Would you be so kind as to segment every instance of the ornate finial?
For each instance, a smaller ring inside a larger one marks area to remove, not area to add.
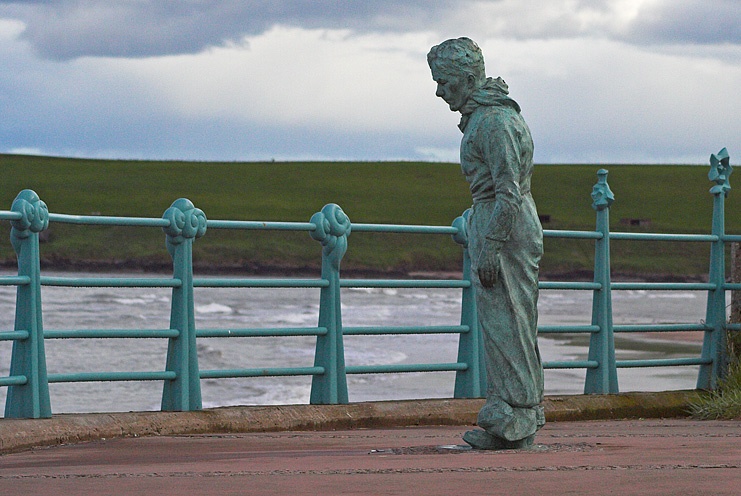
[[[468,219],[471,213],[471,209],[469,208],[460,216],[453,221],[452,226],[457,229],[456,233],[452,235],[453,240],[457,243],[461,245],[465,248],[469,247],[468,246],[468,235],[467,231]]]
[[[310,234],[312,238],[320,242],[323,247],[323,252],[325,256],[333,256],[338,263],[346,251],[347,247],[347,237],[351,231],[351,223],[349,218],[337,204],[326,204],[320,212],[315,213],[309,221],[317,227]]]
[[[48,228],[49,218],[48,207],[33,190],[25,189],[20,192],[12,203],[11,210],[21,214],[21,218],[10,221],[12,226],[11,236],[20,239],[26,238],[32,233],[38,233]]]
[[[593,202],[592,206],[595,210],[600,211],[610,207],[614,200],[614,195],[610,189],[607,180],[608,171],[604,169],[600,169],[597,173],[598,177],[598,182],[594,186],[591,195]]]
[[[203,211],[194,207],[193,203],[183,197],[174,202],[163,214],[163,218],[169,221],[169,225],[163,229],[167,236],[167,242],[174,245],[182,243],[186,239],[199,238],[205,234],[207,226],[207,220]]]
[[[711,168],[709,174],[708,173],[709,180],[716,183],[710,190],[713,195],[722,193],[727,197],[728,193],[731,188],[729,181],[730,176],[732,173],[732,167],[730,164],[730,158],[727,150],[725,147],[717,153],[710,156],[710,162]]]

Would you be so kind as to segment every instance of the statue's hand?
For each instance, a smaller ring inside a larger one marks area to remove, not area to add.
[[[484,287],[491,287],[495,285],[499,277],[500,265],[500,260],[499,253],[502,242],[491,240],[486,240],[478,260],[478,275],[481,282]]]

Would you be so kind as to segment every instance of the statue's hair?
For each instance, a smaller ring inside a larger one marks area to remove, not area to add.
[[[486,78],[484,60],[481,50],[475,42],[465,36],[460,38],[447,40],[438,45],[432,47],[427,55],[428,65],[432,68],[433,64],[440,69],[446,72],[454,74],[471,74],[475,77],[477,81],[482,81]]]

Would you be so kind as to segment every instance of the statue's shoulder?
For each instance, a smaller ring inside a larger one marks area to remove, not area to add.
[[[490,106],[482,106],[477,109],[476,114],[477,127],[482,130],[505,130],[513,126],[517,126],[522,119],[518,111],[509,106],[496,105]]]

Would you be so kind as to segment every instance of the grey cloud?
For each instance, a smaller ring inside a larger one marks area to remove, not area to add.
[[[532,0],[526,4],[512,0],[495,2],[473,2],[482,18],[479,24],[471,24],[472,29],[478,29],[487,36],[504,37],[522,40],[529,39],[563,39],[580,37],[612,39],[635,45],[703,45],[741,42],[741,11],[738,0],[659,0],[639,4],[633,11],[630,6],[615,0]]]
[[[488,37],[505,37],[519,39],[542,39],[588,37],[608,38],[639,45],[738,44],[741,40],[741,11],[736,0],[661,0],[642,4],[634,17],[617,0],[488,0],[447,0],[432,2],[424,0],[381,0],[367,1],[311,0],[278,1],[274,0],[61,0],[54,2],[0,0],[0,18],[17,18],[28,26],[22,35],[44,58],[63,60],[86,56],[138,57],[198,52],[208,47],[239,41],[245,36],[259,34],[278,24],[308,28],[350,29],[355,32],[398,32],[426,30],[456,35],[467,34],[477,39]]]
[[[51,4],[38,5],[34,2],[0,2],[0,17],[15,17],[25,22],[27,27],[22,36],[44,57],[61,60],[89,56],[137,57],[197,52],[209,46],[217,46],[232,41],[239,41],[243,36],[258,34],[277,24],[291,25],[309,28],[348,28],[363,31],[369,29],[385,30],[398,28],[397,23],[400,17],[407,28],[412,23],[425,24],[436,10],[444,9],[449,2],[436,2],[432,6],[424,0],[408,0],[404,2],[377,0],[373,2],[325,0],[276,1],[272,0],[200,0],[179,1],[171,0],[129,1],[97,0],[82,2],[75,0],[62,0]]]
[[[627,39],[639,42],[665,44],[737,44],[741,42],[741,6],[737,0],[682,0],[676,1],[664,0],[647,6],[641,10],[638,17],[625,35]]]

